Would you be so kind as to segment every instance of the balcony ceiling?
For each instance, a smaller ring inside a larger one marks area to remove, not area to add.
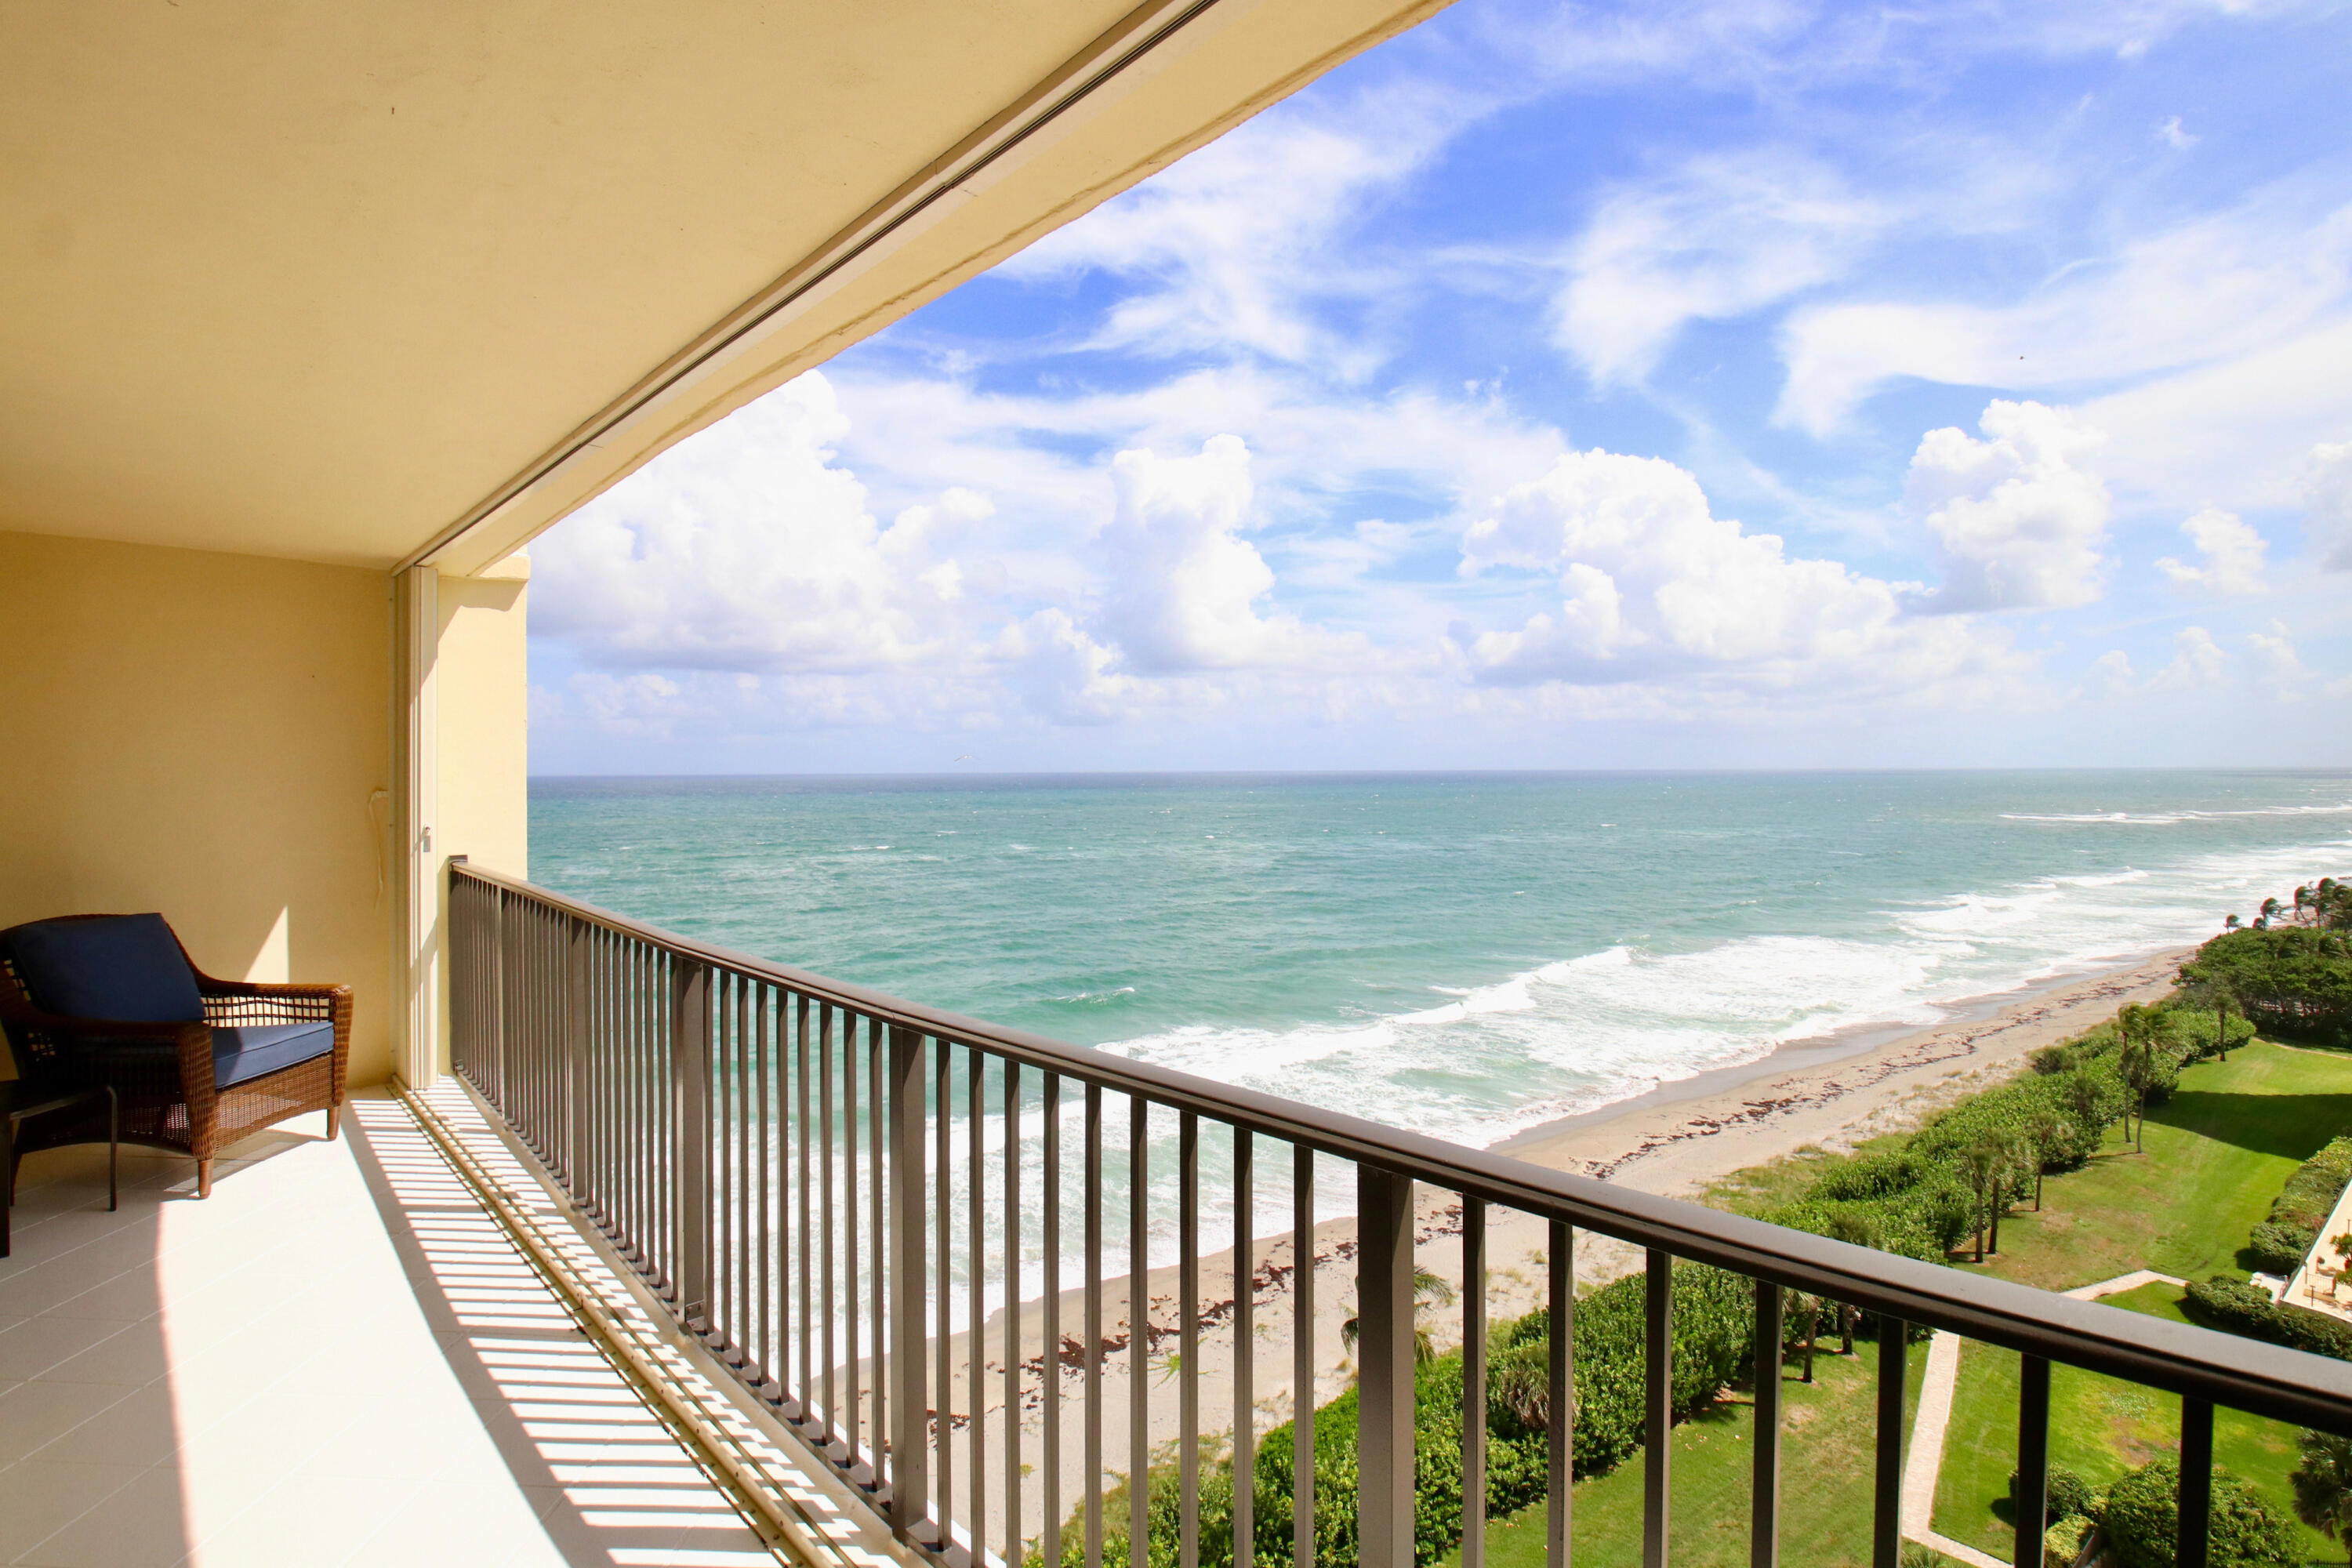
[[[26,0],[0,13],[0,528],[393,567],[438,542],[448,570],[484,565],[671,442],[922,303],[1435,7],[1439,0],[1218,0],[1197,12],[1112,0],[706,0],[666,5],[489,0],[319,5],[283,0]],[[875,224],[971,136],[1129,54],[1139,37],[1155,45],[1050,124],[714,355],[712,331]],[[501,495],[512,499],[461,539],[448,537]]]

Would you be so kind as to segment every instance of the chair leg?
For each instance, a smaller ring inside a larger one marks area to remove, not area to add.
[[[110,1108],[109,1125],[109,1160],[110,1213],[119,1212],[119,1094],[113,1086],[107,1085],[106,1091]]]
[[[334,1141],[338,1138],[341,1109],[341,1102],[330,1105],[327,1110],[327,1137],[329,1141]]]
[[[213,1158],[205,1158],[198,1161],[198,1198],[208,1198],[211,1194],[213,1185],[214,1162]]]

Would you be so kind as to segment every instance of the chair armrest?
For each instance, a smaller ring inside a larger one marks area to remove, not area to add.
[[[305,998],[319,997],[331,998],[349,994],[349,987],[342,984],[291,983],[263,983],[223,980],[196,972],[199,993],[205,995],[278,996]]]

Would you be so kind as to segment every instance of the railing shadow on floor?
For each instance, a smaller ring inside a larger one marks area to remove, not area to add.
[[[577,1325],[402,1106],[375,1100],[357,1106],[359,1163],[400,1245],[404,1265],[438,1345],[520,1489],[540,1506],[540,1521],[568,1564],[771,1564],[776,1560]]]

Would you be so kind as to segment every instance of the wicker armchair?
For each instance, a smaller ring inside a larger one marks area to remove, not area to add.
[[[0,930],[0,1018],[21,1063],[115,1089],[121,1141],[186,1152],[198,1162],[198,1196],[210,1196],[216,1149],[276,1122],[313,1110],[326,1110],[328,1137],[337,1137],[346,1080],[352,1005],[348,986],[325,984],[272,984],[216,979],[198,971],[161,916],[71,916]],[[98,1017],[87,994],[64,1001],[40,978],[41,958],[65,941],[89,942],[110,933],[130,942],[153,971],[168,971],[173,952],[186,973],[153,973],[136,978],[152,989],[194,986],[186,1004],[124,1007],[145,1017]],[[16,1152],[106,1139],[104,1108],[94,1102],[27,1118],[18,1131]],[[321,1049],[321,1037],[331,1030],[331,1047]],[[119,922],[103,931],[93,921]]]

